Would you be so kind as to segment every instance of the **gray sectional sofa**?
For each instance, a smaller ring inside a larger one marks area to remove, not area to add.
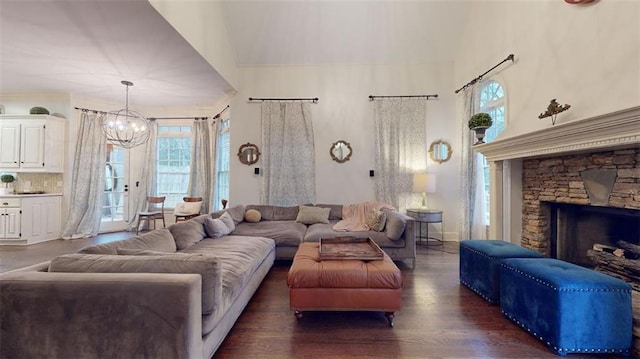
[[[251,206],[236,206],[226,210],[201,216],[125,240],[85,247],[77,253],[59,256],[50,261],[0,275],[0,358],[71,357],[94,358],[134,358],[210,358],[220,345],[272,266],[275,259],[291,259],[301,241],[314,241],[323,235],[347,235],[343,232],[333,233],[328,223],[307,225],[296,222],[297,207]],[[415,259],[415,239],[413,220],[396,212],[387,214],[389,230],[373,233],[350,232],[349,235],[370,236],[395,260]],[[224,218],[232,222],[233,232],[226,234],[212,233],[211,224]],[[243,220],[246,209],[258,209],[262,215],[261,222],[249,223]],[[330,206],[334,224],[339,218],[340,206]],[[387,234],[399,237],[391,239]]]

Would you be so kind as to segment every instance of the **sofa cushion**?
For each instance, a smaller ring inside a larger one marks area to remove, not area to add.
[[[385,213],[387,214],[386,223],[386,234],[389,239],[396,241],[400,239],[405,229],[406,225],[406,218],[400,213],[396,211],[386,210]]]
[[[314,206],[324,208],[330,208],[329,219],[330,220],[341,220],[342,218],[343,205],[323,204],[317,204]]]
[[[288,207],[268,205],[249,205],[244,208],[258,210],[261,214],[263,220],[274,221],[278,221],[295,220],[298,214],[298,206]]]
[[[169,253],[156,251],[151,250],[139,249],[117,248],[117,255],[166,255]],[[170,253],[173,254],[180,255],[183,253],[179,252],[175,252],[177,253]]]
[[[189,273],[200,274],[202,278],[202,314],[212,313],[220,302],[222,294],[222,280],[221,265],[216,257],[198,253],[186,255],[173,253],[162,256],[146,255],[108,255],[80,254],[76,253],[56,257],[50,262],[49,272],[78,272],[101,273]]]
[[[330,208],[317,207],[305,206],[300,206],[298,214],[296,218],[296,222],[302,223],[308,225],[318,223],[329,223],[328,217],[329,219]]]
[[[218,218],[206,218],[204,222],[204,226],[207,237],[212,238],[218,238],[228,234],[231,232],[227,226],[222,219]]]
[[[261,219],[261,214],[258,210],[252,209],[248,209],[250,210],[246,210],[244,217],[244,221],[251,223],[256,223],[260,221]]]
[[[134,237],[119,241],[85,247],[78,251],[78,253],[95,254],[110,254],[117,255],[117,248],[138,249],[143,250],[143,249],[161,252],[173,253],[177,251],[176,243],[169,229],[163,228],[164,229],[159,229]]]
[[[204,230],[204,226],[197,221],[193,221],[189,221],[179,222],[174,224],[169,227],[169,230],[174,238],[177,249],[180,250],[184,249],[200,241],[204,238],[206,234]]]
[[[229,231],[228,233],[233,232],[233,229],[234,231],[236,225],[234,220],[230,214],[228,213],[230,212],[225,212],[225,213],[221,215],[218,219],[222,221],[225,224]]]
[[[234,224],[234,226],[244,220],[245,206],[243,205],[237,205],[229,208],[225,210],[225,213],[228,213],[233,220]],[[233,228],[230,227],[230,228],[233,232]]]
[[[292,221],[262,221],[257,223],[252,223],[244,222],[237,225],[232,235],[242,236],[261,237],[272,238],[279,247],[283,246],[296,247],[302,242],[304,235],[307,230],[307,226],[303,224]]]
[[[370,230],[380,232],[384,229],[386,222],[386,212],[379,210],[371,210],[367,215],[366,223]]]

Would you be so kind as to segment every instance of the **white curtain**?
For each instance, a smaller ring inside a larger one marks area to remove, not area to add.
[[[211,147],[210,126],[207,119],[194,119],[191,141],[191,166],[188,190],[189,195],[193,197],[202,197],[203,201],[201,211],[208,214],[211,207],[213,182],[213,167],[214,167]]]
[[[272,205],[296,205],[315,202],[315,154],[313,128],[309,103],[293,102],[263,102],[262,107],[262,144],[263,148],[261,160],[263,164],[263,171],[261,187],[261,203]]]
[[[477,110],[476,100],[477,98],[477,86],[473,85],[464,91],[464,104],[462,124],[461,142],[462,146],[461,165],[462,172],[460,194],[462,201],[460,208],[460,239],[486,239],[486,203],[484,195],[484,179],[482,167],[482,156],[473,150],[473,145],[475,142],[475,136],[473,131],[468,128],[468,120]]]
[[[106,164],[106,140],[101,130],[101,125],[103,114],[89,113],[84,110],[81,114],[73,166],[71,199],[69,216],[62,235],[64,239],[70,239],[92,237],[97,235],[100,227],[106,176],[105,172]]]
[[[143,156],[141,177],[138,183],[138,187],[130,191],[129,202],[129,207],[133,216],[128,216],[132,219],[128,223],[126,230],[131,231],[136,230],[137,218],[137,213],[143,211],[147,211],[147,196],[154,196],[157,194],[156,189],[156,174],[157,134],[157,125],[156,121],[151,121],[149,126],[150,134],[148,141],[143,145]]]
[[[375,100],[374,116],[375,136],[375,161],[377,170],[374,178],[376,195],[376,199],[392,205],[401,211],[416,205],[418,196],[413,191],[412,185],[414,173],[425,172],[427,159],[426,138],[426,98],[391,98]]]
[[[209,129],[211,142],[211,148],[213,149],[211,165],[211,174],[212,178],[211,182],[209,186],[211,188],[210,199],[207,203],[208,212],[203,212],[206,213],[216,211],[217,208],[215,203],[218,189],[218,170],[219,162],[217,161],[222,161],[222,159],[218,157],[224,154],[218,149],[218,140],[220,128],[223,121],[222,118],[217,118],[212,121],[209,125]],[[230,159],[228,157],[227,164]]]

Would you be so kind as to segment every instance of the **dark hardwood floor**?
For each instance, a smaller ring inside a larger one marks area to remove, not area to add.
[[[414,270],[404,263],[398,263],[404,277],[403,308],[396,315],[393,328],[389,327],[383,313],[373,312],[308,312],[298,321],[289,308],[286,275],[291,262],[278,260],[217,352],[214,358],[344,358],[349,357],[372,358],[559,358],[533,336],[502,316],[498,306],[492,306],[458,282],[458,244],[449,242],[444,248],[419,246],[417,263]],[[103,234],[95,238],[69,241],[52,241],[26,247],[14,247],[0,246],[0,272],[45,261],[60,254],[74,252],[81,247],[94,243],[102,243],[129,237],[130,233]],[[620,358],[613,355],[589,355],[569,354],[567,358]]]

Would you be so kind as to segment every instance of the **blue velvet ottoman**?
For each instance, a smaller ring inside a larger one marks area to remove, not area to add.
[[[499,240],[471,240],[464,240],[460,242],[459,262],[459,274],[460,282],[478,294],[489,302],[495,304],[499,303],[500,297],[500,261],[507,258],[543,258],[543,255],[534,251],[511,243]]]
[[[542,341],[555,353],[563,356],[569,353],[612,353],[626,355],[631,354],[632,336],[632,307],[631,286],[623,281],[605,274],[556,259],[546,258],[542,259],[507,259],[501,263],[501,310],[503,314]]]

